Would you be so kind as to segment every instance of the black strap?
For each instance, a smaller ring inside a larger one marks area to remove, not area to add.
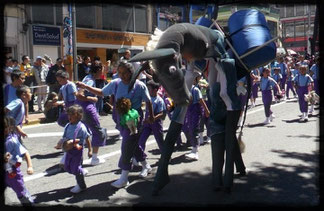
[[[256,26],[261,26],[269,30],[270,29],[266,26],[262,24],[248,24],[250,25],[246,25],[243,27],[230,34],[230,37],[234,36],[235,34],[243,30],[244,29]]]
[[[247,98],[245,106],[243,121],[243,123],[240,130],[240,134],[242,134],[243,127],[246,119],[247,108],[248,106],[248,102],[250,98],[251,94],[251,78],[250,74],[248,74],[246,75],[247,87]]]

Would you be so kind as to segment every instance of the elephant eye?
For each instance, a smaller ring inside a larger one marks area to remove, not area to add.
[[[169,71],[171,74],[176,71],[176,67],[174,66],[170,66],[169,69]]]

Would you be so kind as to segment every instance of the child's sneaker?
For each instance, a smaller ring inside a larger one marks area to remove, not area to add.
[[[77,194],[75,193],[80,193],[82,191],[86,189],[82,189],[78,184],[70,190],[70,192],[74,193]]]
[[[95,158],[92,158],[90,164],[94,166],[94,165],[98,165],[106,162],[105,161],[105,160],[101,158],[97,158],[99,157]]]
[[[267,117],[265,121],[264,120],[263,124],[266,125],[271,123],[270,118],[271,117]]]
[[[151,173],[152,169],[148,164],[147,166],[143,167],[141,173],[138,175],[143,178],[147,177],[147,175]]]
[[[129,181],[128,180],[124,180],[120,178],[121,179],[116,180],[115,182],[111,183],[111,187],[112,186],[116,188],[121,188],[125,187],[129,185]]]
[[[199,159],[198,152],[192,152],[190,153],[185,155],[185,157],[191,160],[193,160],[197,161]]]

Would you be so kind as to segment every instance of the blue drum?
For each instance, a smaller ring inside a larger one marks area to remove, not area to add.
[[[266,42],[272,39],[265,17],[262,13],[257,10],[253,9],[246,10],[241,10],[234,13],[230,17],[228,21],[228,26],[232,44],[239,56],[241,56],[246,53],[253,49],[262,45]],[[242,59],[242,60],[249,69],[250,70],[267,64],[276,58],[276,46],[275,42],[270,42],[269,44]]]

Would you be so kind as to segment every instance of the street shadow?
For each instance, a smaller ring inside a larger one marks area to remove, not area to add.
[[[154,149],[147,151],[153,155],[160,155],[161,153],[159,149]]]
[[[201,174],[200,172],[188,171],[181,174],[174,174],[170,175],[170,183],[160,191],[158,196],[151,196],[152,192],[154,177],[132,184],[126,189],[129,194],[137,195],[127,202],[135,206],[230,206],[303,206],[303,207],[319,205],[318,184],[318,152],[306,153],[291,152],[283,150],[272,150],[272,153],[284,158],[302,161],[297,164],[287,164],[275,163],[266,166],[258,162],[251,163],[253,170],[249,170],[247,175],[243,177],[234,177],[234,184],[231,195],[222,191],[214,192],[211,181],[211,174]]]
[[[107,138],[105,146],[113,145],[122,140],[120,139],[119,138],[119,134],[115,135],[112,135],[114,136],[109,135],[108,140]]]
[[[286,103],[294,103],[298,102],[298,99],[293,99],[295,100],[287,100]]]
[[[300,122],[300,118],[298,118],[296,119],[287,120],[283,119],[282,121],[288,123],[302,123],[304,122]]]
[[[277,127],[274,125],[269,124],[267,125],[263,123],[257,123],[255,124],[246,124],[245,123],[246,127],[252,128],[259,127],[265,127],[270,128]]]
[[[68,187],[70,188],[56,189],[40,193],[31,196],[35,197],[35,201],[38,203],[48,202],[52,201],[59,202],[64,199],[72,196],[73,195],[70,191],[70,189],[73,187]]]
[[[57,164],[53,166],[46,169],[45,172],[50,172],[50,174],[46,174],[45,177],[48,177],[56,175],[60,173],[64,173],[65,172],[64,168],[62,168],[58,165],[60,164]]]
[[[287,135],[287,137],[292,138],[313,138],[316,139],[314,138],[319,139],[319,136],[314,136],[302,134],[298,135]]]
[[[179,156],[178,157],[172,158],[170,162],[168,163],[171,165],[176,165],[182,163],[187,163],[196,162],[193,160],[191,160],[185,157],[185,154]]]
[[[38,154],[34,155],[31,156],[31,159],[50,159],[62,156],[63,154],[63,152],[62,151],[58,151],[58,152],[51,153],[42,155]]]

